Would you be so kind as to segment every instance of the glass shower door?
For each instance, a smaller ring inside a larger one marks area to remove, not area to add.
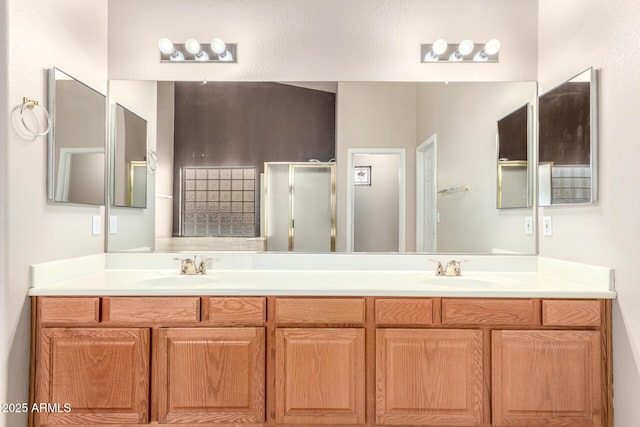
[[[333,165],[317,165],[312,163],[303,165],[298,164],[292,165],[291,196],[292,227],[290,249],[299,252],[324,252],[335,251],[335,178]]]

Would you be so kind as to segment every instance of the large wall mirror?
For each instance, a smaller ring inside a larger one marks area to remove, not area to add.
[[[524,105],[536,105],[537,82],[422,83],[412,82],[311,82],[296,83],[222,82],[154,82],[157,97],[148,97],[148,110],[157,111],[157,135],[150,136],[158,153],[158,170],[147,177],[156,193],[147,195],[155,212],[155,239],[144,246],[163,251],[263,250],[262,174],[264,162],[336,162],[336,252],[345,251],[348,150],[385,149],[403,150],[406,156],[405,179],[406,244],[402,250],[413,252],[419,246],[418,221],[431,221],[433,249],[420,251],[455,253],[506,253],[535,254],[536,234],[525,234],[525,218],[536,215],[531,203],[520,204],[510,209],[497,209],[496,185],[498,173],[496,166],[497,122]],[[423,166],[418,177],[416,162],[428,160],[423,151],[426,141],[432,141],[433,150],[430,185],[418,185],[425,175]],[[372,191],[382,178],[380,167],[372,163],[355,165],[369,172],[372,185],[365,190]],[[148,86],[148,82],[112,81],[109,86],[112,97],[111,88]],[[372,212],[387,201],[378,197],[370,197],[374,204],[358,212]],[[424,210],[433,211],[434,215],[416,220],[419,197]],[[534,149],[529,127],[525,151],[528,155]],[[242,233],[237,236],[214,235],[224,228]],[[526,179],[524,193],[531,194],[531,181]],[[462,185],[466,191],[441,191]],[[194,226],[183,227],[185,218]],[[236,221],[245,223],[235,228]]]
[[[111,123],[112,127],[112,157],[111,162],[112,168],[112,197],[113,205],[119,207],[146,208],[147,201],[147,121],[119,103],[115,103],[112,107]]]
[[[597,201],[597,98],[596,69],[590,68],[566,81],[541,95],[539,99],[539,170],[538,174],[539,202],[541,206],[564,204],[592,203]]]
[[[49,93],[48,97],[49,109],[52,115],[53,128],[48,137],[48,182],[47,187],[48,199],[56,203],[65,203],[105,205],[105,153],[106,137],[105,133],[106,97],[102,94],[57,68],[48,69],[49,79]]]

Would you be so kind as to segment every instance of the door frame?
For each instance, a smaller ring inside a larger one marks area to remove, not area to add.
[[[346,206],[347,210],[346,219],[346,252],[353,252],[354,240],[354,228],[355,220],[354,216],[355,210],[354,201],[355,203],[353,177],[354,155],[396,154],[400,156],[399,161],[399,243],[398,248],[399,252],[406,252],[406,150],[402,148],[351,148],[347,150],[347,183]]]
[[[416,148],[416,252],[424,252],[424,228],[426,212],[424,211],[425,199],[425,175],[424,160],[428,150],[433,149],[434,163],[433,174],[434,172],[433,187],[433,201],[432,206],[433,212],[433,217],[437,219],[437,134],[433,134]],[[433,234],[434,238],[433,252],[437,251],[437,227],[434,226]]]

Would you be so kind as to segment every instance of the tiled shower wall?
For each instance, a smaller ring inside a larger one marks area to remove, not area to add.
[[[256,218],[255,202],[256,198],[256,169],[249,167],[185,167],[182,171],[182,203],[181,226],[182,236],[188,237],[203,236],[225,236],[254,237],[256,230],[255,226]]]
[[[587,203],[591,201],[591,169],[589,165],[567,166],[558,166],[554,165],[552,168],[552,204],[575,203]]]

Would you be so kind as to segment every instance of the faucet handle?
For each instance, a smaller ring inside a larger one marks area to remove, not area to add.
[[[434,262],[436,264],[436,268],[435,275],[438,276],[443,276],[445,272],[443,266],[441,262],[435,259],[429,259],[430,262]]]
[[[201,260],[198,269],[198,273],[201,274],[206,274],[206,264],[215,260],[215,258],[203,258],[205,259]]]

